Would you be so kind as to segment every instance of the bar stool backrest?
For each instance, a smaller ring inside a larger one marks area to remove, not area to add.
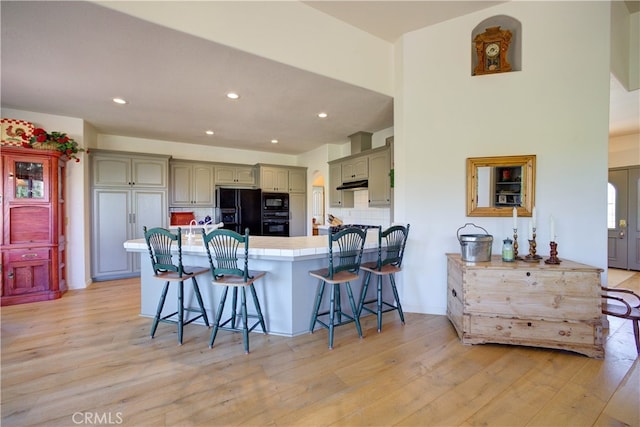
[[[401,267],[403,257],[409,232],[410,225],[405,226],[398,225],[392,226],[385,230],[380,229],[378,239],[378,269],[381,269],[385,265],[391,264],[397,267]],[[385,245],[382,245],[383,241],[385,241]]]
[[[245,282],[250,278],[249,274],[248,265],[249,235],[249,228],[246,228],[244,236],[234,231],[225,229],[216,229],[207,234],[203,229],[203,241],[209,260],[213,276],[217,279],[225,275],[242,276]],[[244,247],[244,262],[242,267],[239,266],[238,250],[243,243]],[[214,256],[212,257],[211,249],[213,249]],[[215,263],[213,259],[215,256]]]
[[[155,275],[169,271],[178,273],[179,276],[182,277],[184,270],[182,263],[181,240],[181,228],[178,228],[175,234],[166,229],[158,227],[149,229],[144,225],[143,229],[151,260],[153,270]],[[172,248],[177,241],[177,250],[178,262],[176,265],[173,261]]]
[[[347,228],[334,233],[329,233],[329,257],[328,278],[333,279],[334,274],[343,271],[349,271],[354,273],[358,273],[360,267],[363,250],[366,237],[366,231],[356,228]],[[334,249],[334,242],[336,247]]]

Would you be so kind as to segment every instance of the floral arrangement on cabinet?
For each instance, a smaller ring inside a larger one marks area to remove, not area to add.
[[[81,148],[75,140],[69,137],[66,133],[55,131],[49,133],[41,128],[36,128],[31,135],[23,134],[22,137],[25,140],[22,145],[27,148],[36,148],[57,151],[63,154],[69,159],[75,159],[76,163],[81,160],[77,157],[77,153],[86,151],[88,153],[88,149]]]

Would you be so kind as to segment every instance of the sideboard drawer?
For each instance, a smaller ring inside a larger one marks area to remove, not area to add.
[[[515,344],[538,346],[545,341],[566,344],[588,345],[601,344],[602,331],[600,325],[584,322],[555,322],[543,320],[521,319],[511,319],[495,317],[471,316],[469,324],[470,328],[469,334],[471,338],[481,337],[500,338],[502,342],[511,341]]]
[[[27,249],[13,250],[7,251],[7,257],[8,262],[20,262],[29,261],[48,260],[51,258],[50,254],[51,250],[48,248],[39,248],[37,249]]]

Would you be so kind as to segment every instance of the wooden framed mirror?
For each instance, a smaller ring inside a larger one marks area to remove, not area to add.
[[[518,156],[483,157],[467,158],[467,197],[466,202],[467,216],[507,217],[512,215],[513,207],[517,208],[518,216],[531,216],[535,202],[535,189],[536,155],[531,155]]]

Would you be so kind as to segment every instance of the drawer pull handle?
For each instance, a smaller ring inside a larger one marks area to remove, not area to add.
[[[36,253],[31,253],[27,254],[23,254],[21,257],[25,259],[37,258],[38,256],[38,254]]]

